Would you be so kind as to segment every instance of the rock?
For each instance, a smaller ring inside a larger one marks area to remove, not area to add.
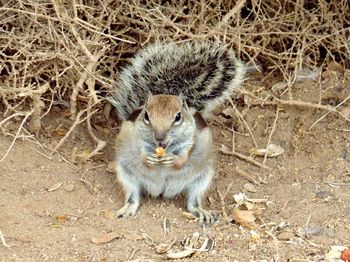
[[[106,170],[108,173],[114,174],[115,172],[115,165],[114,161],[110,162],[109,162],[107,167]]]
[[[278,240],[287,241],[293,238],[294,237],[294,233],[289,231],[283,231],[277,235],[277,238]]]
[[[334,198],[334,194],[330,193],[332,192],[326,191],[318,191],[316,194],[316,198],[323,199],[330,198]]]
[[[314,227],[308,227],[304,228],[304,231],[307,236],[314,236],[319,235],[321,234],[323,230],[322,228],[317,226],[312,226]]]
[[[75,185],[71,183],[66,184],[64,186],[64,190],[68,192],[70,192],[74,191],[75,187]]]
[[[268,201],[265,203],[268,209],[272,210],[276,209],[276,204],[275,203],[271,201]]]

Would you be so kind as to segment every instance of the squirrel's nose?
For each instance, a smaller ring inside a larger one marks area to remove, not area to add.
[[[155,141],[159,146],[164,147],[166,146],[165,139],[166,141],[166,132],[155,132],[154,136],[155,140]]]
[[[166,136],[166,132],[155,132],[154,137],[157,142],[160,141],[161,141],[165,140]]]

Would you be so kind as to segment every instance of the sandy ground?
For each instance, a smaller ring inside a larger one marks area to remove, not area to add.
[[[166,255],[155,252],[159,244],[175,240],[174,248],[181,250],[181,241],[197,232],[201,234],[196,246],[200,246],[207,237],[216,243],[211,251],[201,253],[197,258],[186,258],[182,261],[317,261],[323,258],[333,245],[350,246],[350,128],[341,117],[331,114],[321,120],[310,130],[311,125],[327,112],[320,110],[311,110],[293,106],[281,108],[275,128],[276,106],[263,106],[252,105],[245,113],[245,118],[252,130],[259,146],[265,147],[273,128],[271,142],[284,148],[285,152],[279,157],[267,159],[266,164],[272,170],[266,170],[232,156],[219,153],[221,144],[231,147],[232,134],[231,130],[232,122],[237,131],[235,137],[236,151],[247,155],[253,144],[250,136],[239,121],[220,116],[212,125],[217,153],[217,174],[207,197],[206,206],[220,215],[218,223],[211,227],[203,227],[184,216],[184,200],[182,196],[175,199],[153,199],[146,196],[136,217],[128,219],[117,219],[112,215],[122,204],[122,196],[108,163],[114,158],[111,144],[103,154],[84,164],[70,164],[72,148],[77,147],[77,153],[92,149],[85,126],[78,128],[59,154],[51,156],[48,150],[28,139],[18,140],[6,158],[0,165],[0,229],[9,248],[0,243],[0,261],[166,261]],[[255,202],[254,207],[258,228],[254,230],[259,236],[255,240],[250,229],[225,220],[224,212],[232,221],[233,195],[241,192],[254,199],[269,199],[268,205]],[[55,108],[50,119],[43,120],[45,131],[37,138],[41,145],[54,146],[70,125],[60,108]],[[294,98],[314,102],[318,102],[319,90],[317,83],[308,83],[294,87]],[[323,92],[323,102],[342,102],[349,90],[349,81]],[[104,244],[95,244],[92,240],[112,231],[116,239]],[[0,136],[0,157],[5,154],[12,140],[8,137]],[[236,172],[237,167],[246,171],[257,182],[253,187],[247,179]],[[164,231],[163,220],[167,221],[167,235]],[[112,144],[114,133],[110,133],[108,142]],[[219,196],[228,191],[224,199]],[[257,161],[262,162],[262,158],[256,157]]]

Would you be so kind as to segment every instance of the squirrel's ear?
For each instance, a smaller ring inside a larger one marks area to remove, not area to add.
[[[135,122],[138,117],[143,110],[143,107],[142,107],[135,109],[128,117],[127,121]]]
[[[199,130],[203,129],[208,127],[208,125],[206,121],[203,117],[201,113],[197,111],[196,111],[193,116],[195,120],[196,125]]]

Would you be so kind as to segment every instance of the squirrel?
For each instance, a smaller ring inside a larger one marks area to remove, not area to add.
[[[206,122],[212,111],[234,92],[243,80],[245,72],[245,66],[235,55],[234,51],[224,46],[212,43],[204,43],[155,43],[138,52],[128,65],[121,72],[117,90],[110,101],[115,108],[119,119],[123,121],[116,141],[116,168],[117,178],[122,186],[125,196],[125,204],[117,212],[118,217],[134,216],[140,204],[141,193],[145,193],[155,196],[173,197],[182,193],[187,193],[187,209],[198,218],[200,223],[213,224],[216,220],[216,215],[204,209],[202,205],[202,199],[210,185],[215,172],[212,133]],[[159,147],[165,152],[156,152]]]

